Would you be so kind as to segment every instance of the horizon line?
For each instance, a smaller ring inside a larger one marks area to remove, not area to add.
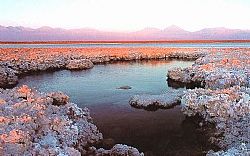
[[[130,44],[137,43],[224,43],[222,42],[231,43],[249,43],[250,41],[250,40],[230,40],[232,39],[226,40],[215,40],[205,39],[203,40],[149,40],[127,41],[121,41],[117,40],[109,41],[90,41],[75,41],[71,40],[65,41],[0,41],[0,44],[89,44],[94,43],[92,44],[110,43],[119,43],[123,44],[130,43]]]
[[[187,30],[177,25],[172,24],[172,25],[167,26],[164,28],[160,28],[151,26],[147,26],[143,28],[135,30],[125,30],[127,31],[119,30],[107,30],[101,29],[90,27],[86,27],[72,28],[56,27],[45,25],[37,27],[26,26],[20,25],[12,26],[14,25],[4,25],[0,24],[0,27],[6,27],[4,28],[13,27],[17,28],[19,27],[33,29],[35,30],[43,28],[57,29],[70,30],[85,29],[89,29],[97,31],[105,32],[109,32],[126,33],[131,33],[147,29],[158,29],[159,31],[163,31],[168,28],[178,28],[188,32],[195,32],[200,31],[206,29],[213,29],[217,28],[233,30],[237,30],[250,31],[250,28],[246,29],[236,28],[229,28],[224,26],[210,27],[206,27],[192,31]]]

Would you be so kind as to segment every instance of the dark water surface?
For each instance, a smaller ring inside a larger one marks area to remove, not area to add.
[[[230,48],[228,47],[237,48],[250,48],[250,42],[219,42],[215,43],[87,43],[67,44],[0,44],[0,48],[75,48],[94,47],[175,47],[179,48],[183,47],[192,48]]]
[[[62,91],[69,95],[72,102],[76,103],[81,107],[88,107],[90,111],[95,123],[103,134],[105,139],[103,146],[107,148],[115,143],[121,143],[130,145],[135,147],[142,151],[147,155],[155,155],[159,156],[170,155],[202,155],[202,152],[210,148],[207,145],[207,138],[199,130],[194,120],[185,117],[180,110],[180,106],[166,110],[158,110],[153,112],[132,108],[128,103],[129,99],[132,95],[145,93],[150,94],[159,94],[173,88],[167,86],[166,77],[167,70],[174,67],[185,67],[189,66],[194,62],[188,61],[170,61],[163,60],[159,61],[124,62],[102,65],[96,65],[93,69],[84,71],[75,71],[73,72],[65,70],[47,73],[35,74],[21,78],[19,85],[26,84],[39,90],[44,92],[53,91]],[[121,90],[116,88],[127,85],[132,86],[131,90]]]

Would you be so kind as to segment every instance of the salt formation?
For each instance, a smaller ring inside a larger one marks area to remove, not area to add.
[[[241,145],[234,147],[230,148],[225,151],[221,150],[223,151],[216,152],[212,151],[212,150],[207,153],[207,156],[249,156],[250,154],[249,147],[245,146],[247,145],[243,143]]]
[[[70,62],[66,65],[66,69],[73,70],[77,70],[88,69],[93,68],[94,64],[89,60],[85,59],[81,59],[79,60],[74,60],[68,61]]]
[[[205,88],[215,89],[219,88],[221,89],[226,88],[237,85],[242,86],[250,86],[250,68],[249,51],[226,51],[224,52],[212,52],[203,57],[197,59],[195,63],[190,67],[182,69],[180,68],[175,68],[169,71],[168,72],[168,78],[174,80],[178,82],[189,83],[196,82],[200,83],[201,86],[205,86]]]
[[[196,89],[187,91],[185,95],[183,96],[181,104],[182,104],[182,109],[184,113],[189,116],[193,116],[197,114],[203,117],[207,122],[215,123],[216,127],[222,136],[221,138],[217,138],[218,140],[218,145],[223,148],[227,147],[231,147],[242,143],[246,143],[249,147],[250,143],[250,110],[250,89],[243,87],[235,86],[235,87],[224,89],[211,90],[207,89]]]
[[[181,99],[181,97],[183,94],[183,90],[179,89],[180,90],[167,91],[169,92],[164,94],[158,95],[146,95],[148,94],[140,95],[136,95],[131,98],[129,102],[129,104],[133,107],[138,108],[142,108],[148,110],[156,110],[160,108],[162,109],[166,109],[171,108],[176,105],[180,103]]]
[[[217,133],[211,139],[212,142],[220,146],[224,150],[217,152],[210,151],[207,155],[211,156],[230,155],[250,155],[250,80],[250,51],[243,51],[236,50],[230,51],[212,52],[196,60],[195,64],[190,67],[184,69],[176,68],[168,72],[168,77],[174,81],[187,83],[198,82],[205,87],[187,90],[181,100],[181,104],[183,113],[189,116],[199,115],[203,117],[206,122],[214,123],[216,125]]]
[[[50,51],[37,51],[30,53],[20,52],[17,50],[13,51],[9,53],[5,52],[6,48],[5,50],[1,49],[0,49],[2,53],[5,53],[1,55],[0,56],[0,87],[5,87],[3,88],[12,87],[18,82],[18,76],[22,74],[40,71],[53,70],[59,69],[80,70],[93,68],[93,64],[90,60],[85,57],[81,55],[69,53],[64,55],[59,53],[60,52],[50,53]]]
[[[197,114],[203,117],[205,121],[215,123],[218,133],[210,140],[222,148],[219,152],[209,151],[208,156],[240,155],[250,155],[250,91],[250,51],[246,48],[236,48],[214,49],[198,48],[194,49],[190,48],[114,48],[78,48],[74,49],[68,48],[53,48],[45,49],[33,48],[10,49],[0,49],[0,87],[11,87],[17,83],[19,75],[36,71],[43,71],[53,69],[81,69],[92,68],[94,64],[114,61],[131,60],[173,58],[197,59],[195,63],[190,67],[184,69],[176,68],[168,72],[168,79],[178,82],[199,84],[204,87],[186,91],[181,99],[183,113],[192,116]],[[69,102],[67,96],[60,92],[47,94],[40,93],[32,90],[26,86],[9,90],[0,89],[0,155],[108,155],[128,155],[135,156],[144,155],[134,148],[124,145],[115,145],[111,150],[97,149],[93,146],[102,139],[102,135],[92,121],[87,108],[81,109],[74,104]],[[152,95],[151,97],[141,96],[135,96],[131,101],[135,106],[143,108],[153,105],[168,107],[174,102],[180,100],[179,94],[170,99],[167,95]]]
[[[69,97],[61,92],[55,92],[46,94],[44,93],[40,93],[25,86],[21,86],[23,87],[5,90],[0,88],[0,155],[40,155],[44,156],[51,155],[77,156],[84,155],[110,155],[123,156],[125,155],[138,156],[144,155],[136,149],[125,145],[115,145],[111,150],[97,149],[93,146],[102,140],[102,135],[94,124],[87,108],[81,109],[75,104],[69,102]]]
[[[23,48],[19,49],[11,48],[0,48],[0,87],[13,87],[18,81],[18,76],[22,74],[40,71],[62,69],[77,70],[88,69],[92,68],[94,64],[111,62],[114,61],[127,61],[132,60],[155,59],[178,58],[195,59],[203,54],[201,51],[188,48],[183,53],[181,49],[167,48]]]
[[[139,151],[135,148],[125,145],[120,144],[116,144],[111,150],[105,150],[101,148],[102,149],[98,149],[96,155],[99,156],[144,156],[144,154],[143,153],[139,153]]]
[[[18,80],[18,77],[16,76],[17,72],[14,70],[10,68],[6,67],[1,67],[0,65],[0,88],[1,86],[4,87],[10,87],[16,84],[17,84]]]
[[[80,155],[80,153],[88,153],[88,148],[102,139],[102,134],[98,131],[96,126],[93,124],[87,108],[81,109],[74,104],[69,102],[65,95],[63,97],[61,93],[44,94],[33,91],[26,86],[22,86],[22,87],[9,90],[0,89],[0,145],[0,155]],[[54,101],[56,101],[56,105],[54,105]]]
[[[185,50],[186,51],[176,51],[172,53],[168,56],[170,58],[183,59],[187,60],[185,59],[192,60],[197,59],[201,57],[206,55],[207,53],[204,49],[203,51],[195,50],[191,53],[189,51]]]

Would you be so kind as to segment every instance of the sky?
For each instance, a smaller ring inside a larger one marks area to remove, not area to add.
[[[0,0],[0,25],[7,26],[22,26],[36,28],[43,26],[57,27],[69,29],[76,28],[92,28],[109,31],[133,31],[145,28],[152,27],[163,29],[168,26],[172,25],[176,25],[186,30],[195,31],[205,28],[216,27],[221,27],[245,29],[250,29],[250,0]]]

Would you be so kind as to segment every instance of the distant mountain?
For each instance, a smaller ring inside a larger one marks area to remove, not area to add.
[[[168,27],[163,30],[163,32],[167,33],[178,34],[185,33],[189,33],[189,32],[177,26],[173,25],[172,25]]]
[[[200,38],[211,39],[209,38],[216,39],[224,39],[241,40],[239,39],[245,40],[249,40],[250,38],[250,30],[231,29],[228,29],[223,27],[220,27],[216,28],[209,28],[203,29],[199,31],[193,33],[193,38]]]
[[[198,31],[192,32],[187,31],[177,26],[173,25],[162,30],[155,28],[146,28],[142,30],[138,31],[125,33],[126,32],[109,32],[101,31],[94,29],[87,28],[79,29],[71,29],[53,28],[45,26],[40,28],[35,29],[19,26],[18,27],[8,26],[9,27],[0,26],[0,41],[70,41],[116,41],[131,41],[146,40],[144,41],[153,40],[250,40],[250,30],[230,29],[225,28],[221,27],[215,28],[206,28]]]

